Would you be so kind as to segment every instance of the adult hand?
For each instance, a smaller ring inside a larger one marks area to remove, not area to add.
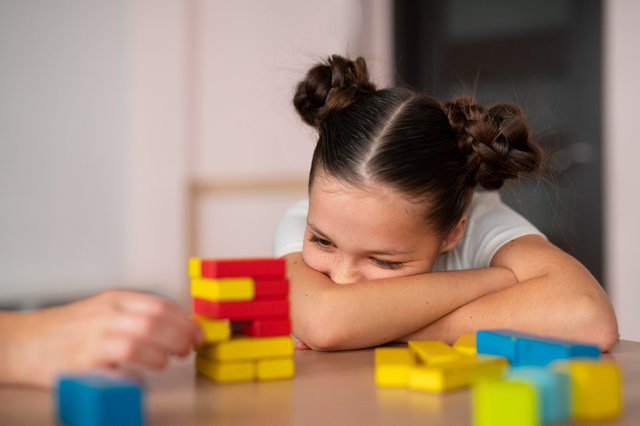
[[[50,386],[60,372],[116,367],[122,364],[155,369],[160,369],[166,366],[171,356],[187,356],[203,339],[202,330],[178,306],[164,298],[144,293],[116,290],[102,293],[86,299],[60,307],[14,315],[14,326],[8,331],[7,368],[1,368],[0,381]]]

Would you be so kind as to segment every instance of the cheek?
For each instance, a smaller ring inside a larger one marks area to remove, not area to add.
[[[302,254],[305,264],[312,269],[326,274],[330,272],[331,259],[330,254],[322,251],[310,243],[305,241],[303,245],[303,250]]]

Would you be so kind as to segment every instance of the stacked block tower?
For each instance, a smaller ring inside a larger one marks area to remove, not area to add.
[[[274,380],[291,378],[294,374],[293,345],[289,312],[289,283],[286,277],[286,265],[283,259],[262,258],[256,259],[203,259],[193,258],[188,261],[194,314],[205,333],[205,344],[197,349],[196,368],[198,373],[216,382],[235,382],[257,380]]]

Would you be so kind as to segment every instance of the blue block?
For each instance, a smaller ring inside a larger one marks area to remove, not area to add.
[[[594,345],[585,344],[548,338],[539,338],[532,336],[519,338],[517,344],[516,365],[530,365],[545,366],[556,360],[574,358],[580,357],[585,358],[600,359],[600,349]]]
[[[567,374],[555,372],[547,368],[536,366],[511,368],[507,376],[507,380],[526,382],[535,388],[538,396],[538,407],[540,418],[545,422],[549,422],[564,421],[569,419],[571,414],[571,383],[570,378]]]
[[[597,346],[551,338],[546,338],[506,329],[498,329],[494,330],[479,330],[476,334],[477,353],[502,356],[507,358],[512,366],[521,366],[530,365],[545,366],[556,360],[574,358],[585,358],[600,359],[600,351]]]
[[[515,331],[503,329],[498,330],[479,330],[476,334],[476,340],[477,354],[495,355],[507,358],[510,364],[513,364],[517,362],[517,354],[516,343],[518,338],[525,335]]]
[[[86,375],[69,375],[60,377],[57,382],[57,401],[58,417],[61,423],[68,426],[82,425],[87,426],[138,426],[144,424],[142,390],[139,384],[132,380],[112,378],[94,374]]]

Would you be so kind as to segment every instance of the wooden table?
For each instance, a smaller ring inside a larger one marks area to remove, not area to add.
[[[297,351],[295,355],[297,372],[294,380],[271,382],[218,385],[195,375],[193,369],[193,358],[176,362],[164,373],[151,375],[147,382],[147,418],[150,425],[383,425],[471,425],[471,402],[469,389],[439,395],[402,389],[379,389],[374,382],[374,359],[373,350],[324,353],[309,351]],[[0,425],[55,425],[53,393],[49,391],[11,386],[0,387]],[[618,421],[603,424],[640,425],[640,343],[621,340],[607,357],[615,358],[623,370],[625,403],[623,415]]]

